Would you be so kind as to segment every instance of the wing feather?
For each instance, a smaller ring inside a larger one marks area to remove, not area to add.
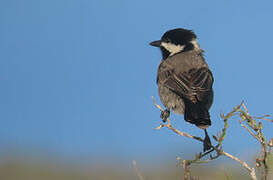
[[[179,73],[174,73],[174,71],[170,70],[165,70],[158,74],[158,80],[162,80],[160,82],[177,94],[189,100],[194,103],[201,102],[205,99],[208,93],[211,93],[212,90],[213,78],[212,74],[208,68],[204,67],[197,69],[192,69],[187,72]]]

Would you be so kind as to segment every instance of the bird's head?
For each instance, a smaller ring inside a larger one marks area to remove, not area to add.
[[[196,35],[195,35],[193,31],[181,28],[177,28],[177,29],[170,30],[165,33],[164,34],[161,39],[161,40],[151,42],[150,45],[152,46],[159,47],[161,50],[163,58],[164,59],[168,58],[168,57],[178,53],[187,51],[192,50],[200,50],[199,44],[198,44]]]

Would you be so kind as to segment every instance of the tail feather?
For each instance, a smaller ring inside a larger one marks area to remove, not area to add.
[[[199,127],[203,129],[205,129],[212,124],[211,123],[211,122],[209,113],[207,108],[203,104],[197,103],[198,104],[190,103],[186,103],[185,106],[184,119],[188,122],[194,124]]]
[[[206,130],[211,124],[210,116],[207,107],[200,103],[195,104],[190,102],[186,103],[185,102],[185,106],[184,119],[188,122],[194,124],[198,127],[205,130],[205,137],[203,143],[203,150],[204,152],[210,150],[211,148],[211,143],[210,139]]]

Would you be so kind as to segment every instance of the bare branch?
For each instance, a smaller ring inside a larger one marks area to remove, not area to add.
[[[229,176],[224,167],[222,167],[222,169],[227,180],[230,180]]]
[[[266,121],[273,122],[273,119],[266,118],[269,117],[273,117],[269,115],[265,115],[261,117],[253,116],[254,119],[261,119]]]
[[[262,132],[262,122],[259,122],[257,127],[257,124],[255,120],[255,119],[252,118],[249,113],[247,108],[243,103],[243,107],[246,113],[242,112],[241,116],[243,119],[247,119],[253,122],[246,124],[254,131],[258,133],[256,135],[240,121],[240,124],[256,139],[260,142],[261,148],[261,158],[257,158],[256,161],[256,166],[259,167],[260,167],[262,163],[263,167],[262,174],[262,179],[265,180],[267,179],[268,174],[267,155],[268,154],[267,149],[267,144],[266,139],[263,133]],[[265,119],[263,118],[258,118],[261,119]],[[268,116],[267,114],[266,116]],[[264,115],[263,117],[265,117]]]
[[[167,124],[159,124],[161,125],[154,129],[158,130],[163,127],[167,127],[168,128],[177,134],[181,136],[183,136],[193,139],[197,140],[201,142],[205,142],[204,141],[202,138],[195,136],[189,134],[184,132],[180,131],[172,126],[170,120],[170,118],[167,118]],[[165,110],[161,107],[161,106],[157,104],[153,97],[152,98],[153,102],[156,107],[162,112]]]
[[[239,163],[250,172],[251,177],[253,180],[257,180],[256,173],[255,174],[255,169],[250,167],[249,166],[247,163],[232,155],[228,153],[223,151],[221,154],[226,156],[227,157],[236,161]]]
[[[136,160],[133,160],[133,164],[135,168],[137,175],[139,179],[140,180],[144,180],[144,178],[139,170],[137,166]]]
[[[259,138],[247,127],[240,121],[239,122],[243,128],[244,127],[255,139],[259,140]]]
[[[264,136],[261,130],[263,125],[260,123],[257,124],[255,120],[250,115],[244,103],[242,103],[235,107],[231,112],[226,115],[221,114],[221,118],[222,117],[225,123],[221,133],[218,134],[218,136],[213,136],[218,143],[219,144],[215,146],[211,145],[212,150],[204,153],[200,153],[192,160],[183,160],[182,163],[184,170],[184,179],[190,178],[190,165],[193,163],[207,163],[212,160],[216,159],[222,155],[227,157],[237,162],[248,171],[252,180],[257,180],[255,169],[250,167],[247,163],[232,155],[222,150],[222,145],[223,141],[226,135],[226,131],[228,127],[228,119],[235,115],[239,115],[242,119],[239,122],[251,135],[261,143],[262,149],[262,159],[256,159],[259,163],[262,162],[264,166],[263,179],[266,180],[267,176],[267,172],[268,170],[266,162],[267,152],[267,144]],[[167,124],[161,124],[155,129],[157,130],[163,127],[167,127],[178,135],[187,137],[193,139],[197,140],[200,142],[205,142],[202,138],[191,135],[187,133],[181,131],[173,127],[171,124],[170,118],[167,118]],[[215,151],[216,153],[215,157],[211,155],[207,160],[200,161],[202,160],[200,159]],[[162,112],[165,110],[161,106],[156,103],[152,96],[153,102],[158,109]],[[248,127],[242,123],[247,122]],[[256,131],[257,135],[254,133]]]

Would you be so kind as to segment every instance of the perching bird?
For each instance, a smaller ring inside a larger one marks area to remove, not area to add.
[[[170,110],[178,114],[184,114],[184,119],[188,122],[193,124],[205,131],[204,150],[205,152],[211,148],[211,143],[206,130],[211,124],[209,110],[213,101],[213,91],[212,87],[213,83],[213,76],[203,56],[203,51],[199,46],[196,35],[190,30],[178,28],[166,32],[162,37],[161,40],[151,42],[150,45],[155,46],[160,48],[162,55],[162,61],[159,66],[157,76],[158,89],[160,98],[166,109],[165,111],[160,114],[164,122],[170,116]]]

